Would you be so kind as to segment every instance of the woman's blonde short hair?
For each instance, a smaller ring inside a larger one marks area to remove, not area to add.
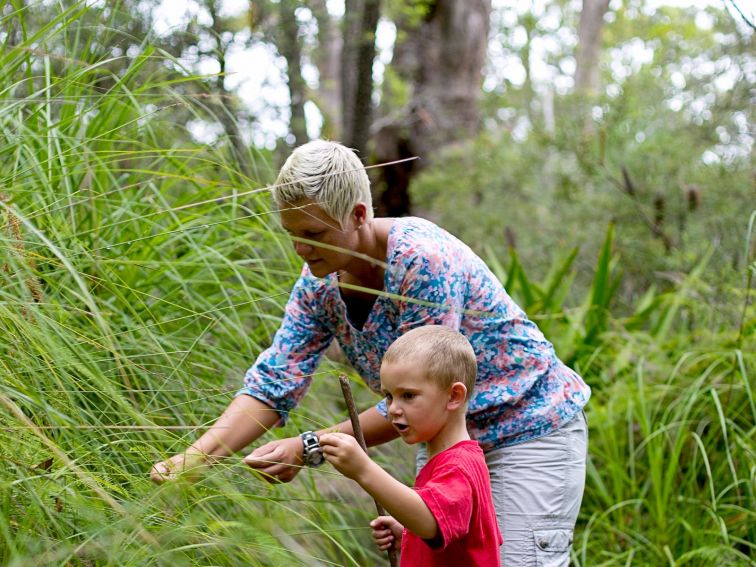
[[[449,388],[454,382],[462,382],[467,388],[466,402],[472,397],[477,374],[477,361],[475,353],[468,339],[459,332],[447,326],[435,325],[427,325],[412,329],[393,342],[387,350],[383,358],[383,363],[413,362],[425,367],[425,377],[444,389]]]
[[[367,220],[373,219],[372,201],[369,179],[362,163],[353,151],[337,142],[321,140],[314,140],[295,149],[283,165],[272,190],[273,198],[279,208],[300,204],[304,200],[309,200],[317,204],[343,228],[354,208],[359,202],[367,206]]]

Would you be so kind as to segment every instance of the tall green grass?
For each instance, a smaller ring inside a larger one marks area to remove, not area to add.
[[[629,317],[611,317],[621,261],[612,246],[612,230],[610,226],[597,262],[592,286],[574,308],[563,303],[575,274],[570,270],[575,251],[556,263],[542,284],[529,279],[517,254],[512,250],[508,270],[495,261],[491,263],[509,289],[554,342],[558,352],[582,372],[594,390],[586,411],[590,429],[588,478],[573,556],[575,565],[753,565],[756,554],[756,408],[752,385],[756,356],[750,288],[753,270],[750,231],[746,234],[746,279],[741,324],[723,333],[689,330],[680,324],[680,311],[711,309],[701,304],[700,279],[711,254],[707,250],[673,292],[660,293],[650,288]]]
[[[138,56],[117,61],[98,53],[94,33],[119,34],[102,10],[75,3],[40,22],[20,3],[3,5],[0,29],[17,31],[0,37],[0,490],[0,565],[370,565],[385,561],[372,547],[366,522],[373,516],[371,500],[327,466],[302,473],[294,483],[273,488],[249,473],[236,457],[225,459],[194,484],[180,482],[156,487],[147,480],[150,464],[184,448],[228,403],[246,367],[266,345],[279,322],[288,289],[299,271],[288,242],[275,227],[264,184],[272,178],[268,155],[248,154],[256,179],[246,178],[223,140],[211,148],[194,144],[181,125],[190,117],[213,120],[204,81],[166,70],[167,55],[146,43]],[[696,270],[672,293],[648,293],[630,318],[612,316],[619,262],[610,230],[597,262],[592,290],[576,306],[564,306],[574,274],[573,253],[556,264],[544,283],[527,278],[524,258],[493,266],[510,290],[593,386],[595,395],[588,408],[592,436],[589,477],[573,558],[580,565],[690,565],[753,564],[754,552],[753,333],[746,324],[737,341],[728,336],[700,336],[679,327],[679,313],[698,302]],[[331,367],[324,365],[304,406],[277,435],[286,435],[346,417]],[[406,481],[412,481],[412,458],[405,446],[377,452],[382,463]],[[362,387],[355,392],[364,405],[375,401]]]
[[[86,23],[104,17],[104,10],[75,4],[32,31],[28,8],[4,9],[0,29],[19,30],[12,40],[5,35],[0,58],[0,314],[0,565],[175,565],[179,564],[256,565],[333,563],[358,565],[377,555],[364,546],[367,527],[338,497],[347,482],[325,469],[316,476],[335,488],[327,499],[310,479],[276,490],[248,474],[237,458],[228,459],[197,484],[155,487],[147,480],[150,465],[184,448],[224,408],[239,385],[246,365],[267,345],[298,269],[288,243],[270,223],[275,216],[261,184],[272,176],[265,156],[249,154],[260,179],[245,179],[223,141],[210,148],[194,144],[179,121],[194,117],[215,120],[205,102],[210,95],[191,98],[184,93],[207,91],[202,80],[165,71],[166,55],[146,45],[141,55],[117,63],[92,57],[95,31]],[[287,432],[344,417],[317,408],[295,415]],[[325,402],[340,392],[335,383],[320,394]]]

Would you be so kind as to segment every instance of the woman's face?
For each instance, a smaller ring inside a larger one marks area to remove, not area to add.
[[[312,273],[317,277],[322,277],[339,270],[348,270],[349,266],[356,259],[352,253],[356,251],[359,242],[357,231],[361,223],[358,215],[352,214],[343,229],[339,227],[339,223],[324,212],[320,206],[310,201],[304,201],[297,204],[286,207],[280,212],[282,226],[292,237],[295,250],[307,263]],[[322,248],[319,244],[326,245]]]

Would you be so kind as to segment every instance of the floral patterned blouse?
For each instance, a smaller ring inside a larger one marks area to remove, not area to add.
[[[348,360],[373,391],[380,392],[379,370],[383,354],[394,340],[413,327],[429,324],[442,324],[455,328],[468,338],[477,355],[478,373],[474,394],[468,405],[467,421],[470,434],[487,451],[544,436],[572,419],[588,401],[591,390],[580,377],[557,358],[552,345],[507,294],[502,285],[485,264],[470,248],[455,237],[429,221],[409,217],[395,219],[389,233],[384,286],[362,328],[356,328],[350,323],[335,273],[321,279],[312,276],[306,264],[290,295],[282,323],[269,348],[262,353],[245,375],[243,388],[237,395],[249,394],[276,409],[284,420],[306,393],[322,355],[333,339],[337,339]],[[386,416],[385,400],[376,405],[379,412]]]

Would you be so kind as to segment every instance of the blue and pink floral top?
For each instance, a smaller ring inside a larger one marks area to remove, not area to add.
[[[261,354],[245,375],[244,388],[236,395],[251,395],[276,409],[284,420],[306,393],[323,352],[335,337],[350,362],[372,390],[380,392],[379,370],[383,354],[394,340],[413,327],[429,324],[443,324],[457,329],[468,338],[477,355],[478,375],[474,394],[469,403],[467,417],[469,433],[487,451],[544,436],[572,419],[588,401],[591,390],[580,377],[557,358],[552,345],[507,294],[502,285],[485,264],[467,245],[429,221],[411,217],[395,219],[389,233],[383,294],[378,296],[366,321],[360,330],[350,323],[335,273],[321,279],[313,276],[305,265],[287,303],[283,320],[271,346]],[[379,412],[386,416],[385,400],[376,405]]]

